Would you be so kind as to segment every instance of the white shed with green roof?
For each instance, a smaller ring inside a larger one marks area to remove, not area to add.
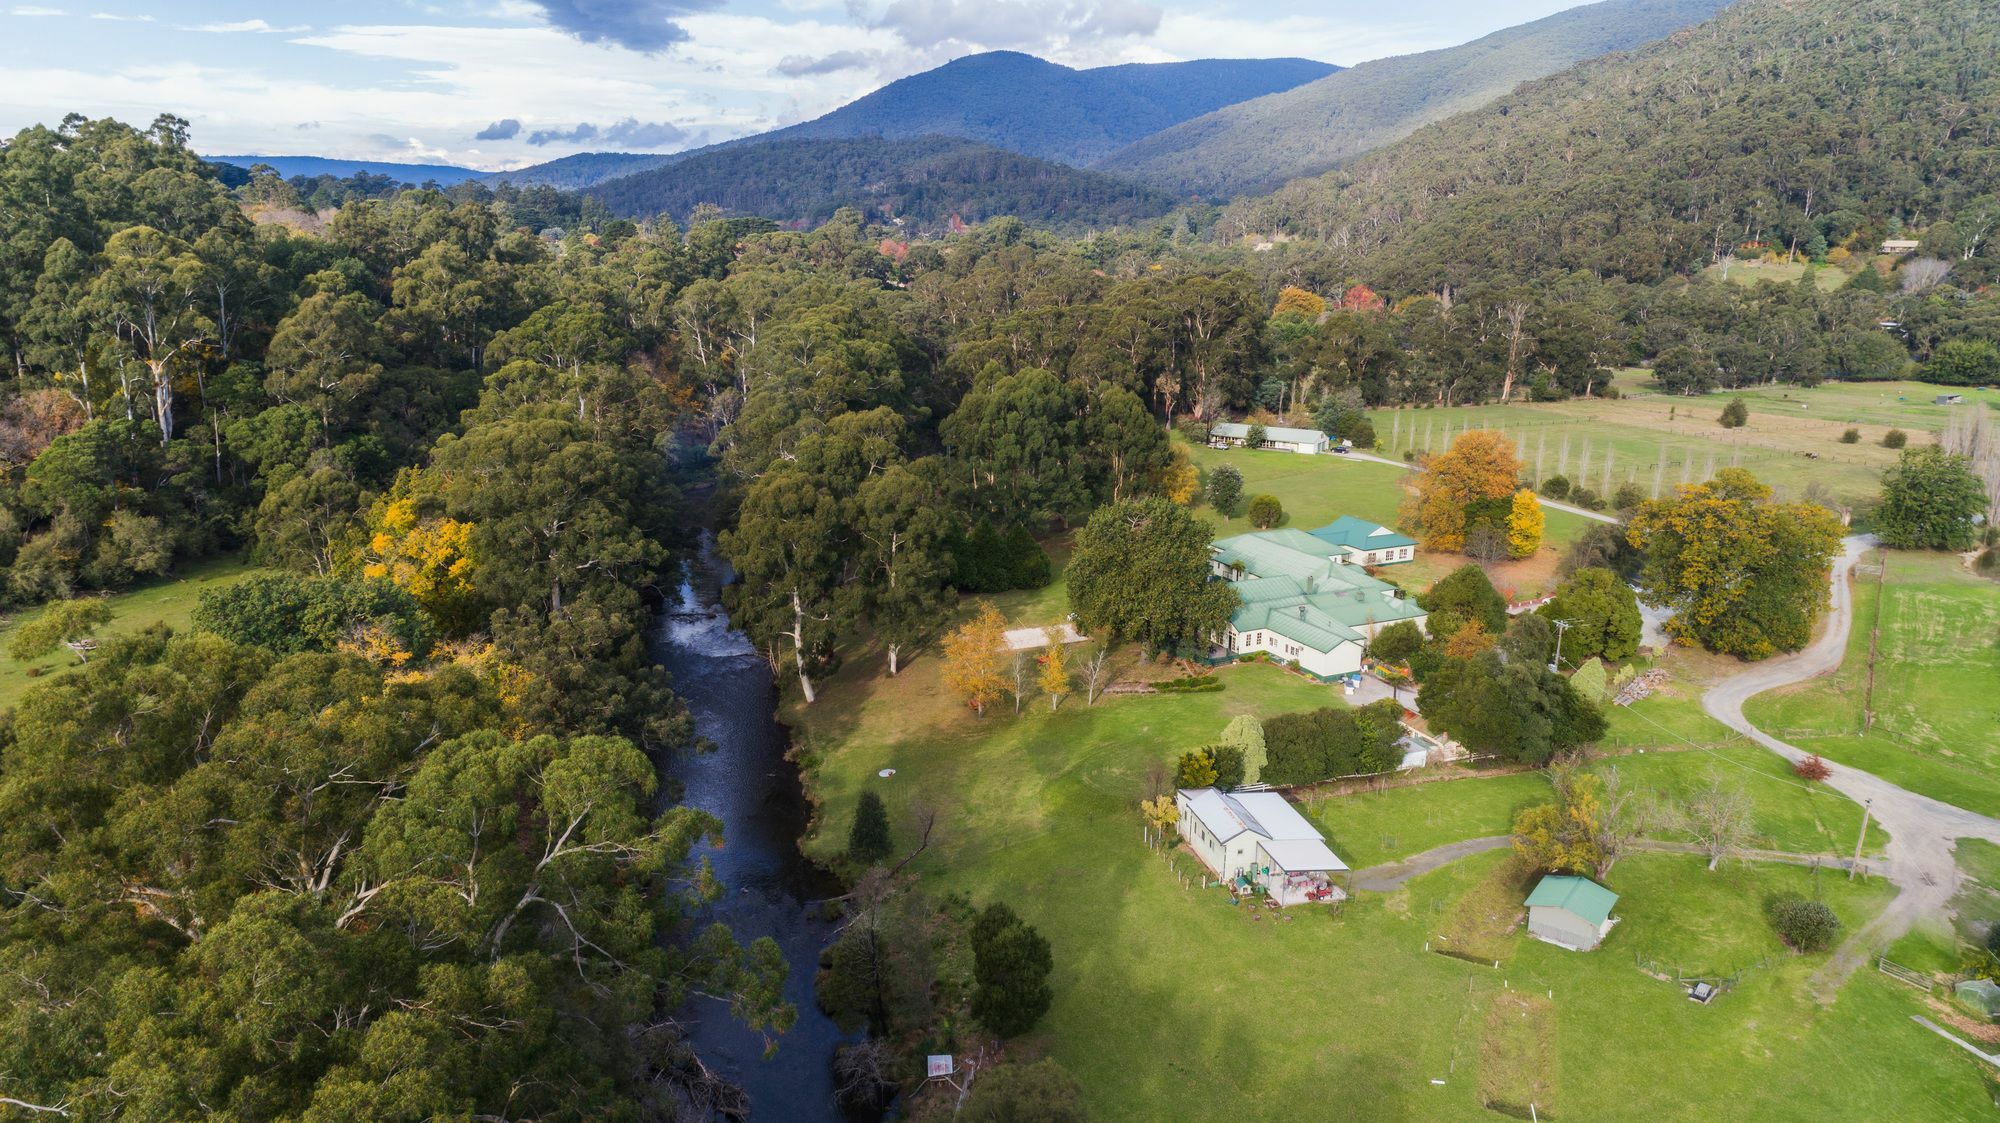
[[[1572,950],[1593,950],[1617,923],[1610,913],[1618,898],[1617,894],[1587,878],[1572,876],[1550,875],[1542,878],[1526,901],[1529,934],[1538,939]]]
[[[1277,426],[1266,426],[1262,448],[1309,454],[1327,452],[1331,443],[1328,435],[1318,430]],[[1210,426],[1210,441],[1226,445],[1246,445],[1253,425],[1225,422]]]

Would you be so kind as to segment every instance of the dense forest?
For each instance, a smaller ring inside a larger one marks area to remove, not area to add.
[[[783,1028],[776,949],[692,928],[689,916],[714,887],[687,855],[715,821],[663,798],[649,754],[686,748],[689,722],[641,641],[653,588],[690,531],[674,486],[672,434],[692,397],[661,364],[677,292],[728,267],[732,244],[668,236],[551,248],[482,207],[423,191],[348,203],[313,237],[256,225],[187,147],[183,123],[164,117],[147,130],[75,117],[16,135],[0,157],[0,324],[14,362],[1,411],[0,565],[15,605],[118,587],[213,554],[249,551],[274,573],[202,606],[198,628],[75,645],[88,664],[29,692],[0,721],[0,790],[17,811],[0,834],[1,1095],[89,1118],[583,1116],[620,1103],[659,1117],[723,1092],[681,1043],[676,1018],[690,995],[713,995],[755,1027]]]
[[[1741,239],[1822,256],[1847,282],[1755,286],[1612,267],[1496,218],[1507,267],[1417,270],[1398,236],[1252,252],[1202,238],[1213,218],[1196,208],[1070,241],[996,213],[1073,205],[1082,173],[950,141],[936,161],[891,169],[904,208],[988,220],[932,239],[878,220],[883,197],[818,197],[810,233],[717,209],[766,207],[695,190],[659,206],[477,181],[424,191],[382,181],[221,172],[189,151],[185,122],[165,116],[146,129],[75,116],[17,134],[0,153],[0,323],[13,369],[0,394],[0,601],[87,662],[30,689],[0,720],[0,789],[16,812],[0,832],[0,1095],[89,1117],[670,1116],[728,1095],[684,1045],[680,1024],[694,998],[774,1035],[789,1023],[777,950],[692,921],[717,886],[690,854],[716,827],[656,782],[660,755],[694,749],[691,723],[643,644],[650,613],[704,524],[741,578],[725,594],[734,619],[806,698],[866,633],[901,659],[928,657],[952,594],[1037,586],[1050,578],[1037,538],[1115,504],[1137,511],[1191,498],[1199,478],[1168,429],[1261,410],[1351,426],[1368,409],[1603,393],[1611,369],[1644,360],[1668,391],[1917,372],[1963,382],[2000,374],[2000,305],[1978,287],[1997,260],[1977,216],[1981,180],[1924,179],[1887,153],[1813,196],[1808,225],[1773,206]],[[201,603],[191,626],[92,642],[96,598],[218,557],[252,558],[270,571]],[[1899,272],[1841,245],[1902,222],[1925,246]],[[1983,170],[1970,145],[1914,146],[1920,123],[1880,127],[1925,168]],[[952,184],[1006,188],[1011,167],[1033,182],[974,206]],[[1939,18],[1950,33],[1991,35],[1992,20]],[[1983,137],[1987,104],[1953,119]],[[1928,37],[1924,58],[1959,57]]]
[[[1993,195],[2000,116],[2000,9],[1945,0],[1745,0],[1706,23],[1630,54],[1588,62],[1410,137],[1317,180],[1300,181],[1267,198],[1239,202],[1224,220],[1221,233],[1280,233],[1308,240],[1328,264],[1399,292],[1419,292],[1491,278],[1570,268],[1647,283],[1699,269],[1748,245],[1803,252],[1843,246],[1860,253],[1901,227],[1930,228],[1935,257],[1970,258],[1985,249],[2000,206]]]
[[[1727,0],[1605,0],[1560,12],[1450,48],[1372,60],[1296,88],[1230,105],[1150,135],[1098,162],[1094,167],[1170,191],[1226,198],[1267,193],[1298,177],[1321,174],[1346,159],[1394,141],[1428,123],[1486,105],[1519,85],[1613,51],[1630,49],[1711,17]]]
[[[712,203],[728,212],[817,226],[845,206],[942,230],[955,215],[969,223],[1004,214],[1050,228],[1077,230],[1130,224],[1164,214],[1175,206],[1172,197],[1125,181],[954,137],[928,136],[911,139],[793,139],[718,148],[654,169],[605,181],[588,189],[588,195],[618,214],[634,217],[667,214],[683,221],[699,206]]]

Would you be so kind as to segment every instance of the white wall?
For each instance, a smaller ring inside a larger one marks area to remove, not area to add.
[[[1289,639],[1272,630],[1266,629],[1248,633],[1254,640],[1237,634],[1232,627],[1225,638],[1230,650],[1238,654],[1267,652],[1279,659],[1296,664],[1314,674],[1324,677],[1336,677],[1360,671],[1363,651],[1362,645],[1347,640],[1330,652],[1323,652]]]

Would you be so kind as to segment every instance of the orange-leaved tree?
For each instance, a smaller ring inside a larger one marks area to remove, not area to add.
[[[1403,523],[1418,536],[1423,549],[1455,553],[1464,549],[1468,507],[1481,501],[1510,500],[1518,489],[1522,464],[1515,454],[1513,445],[1500,433],[1489,430],[1472,430],[1461,435],[1446,452],[1431,458],[1417,478],[1414,492],[1403,505]]]
[[[975,617],[947,635],[943,643],[943,675],[947,688],[963,699],[982,718],[987,707],[1005,693],[1006,681],[1003,664],[1007,649],[1005,621],[993,603],[982,601]]]
[[[1294,286],[1288,286],[1281,289],[1272,313],[1273,319],[1288,314],[1315,321],[1326,311],[1327,305],[1325,299],[1307,290]]]

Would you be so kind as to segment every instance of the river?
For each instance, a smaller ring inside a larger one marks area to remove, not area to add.
[[[775,691],[769,667],[719,607],[719,590],[727,572],[706,537],[700,554],[689,563],[678,604],[662,616],[653,644],[653,656],[672,673],[674,689],[689,706],[698,735],[716,745],[714,752],[684,755],[661,763],[663,775],[684,787],[683,802],[714,814],[723,824],[725,845],[696,853],[709,858],[724,888],[724,895],[699,920],[724,922],[743,943],[767,935],[779,942],[790,968],[784,995],[798,1010],[797,1024],[780,1038],[777,1054],[766,1061],[761,1037],[734,1020],[720,1003],[698,999],[692,1044],[710,1067],[745,1088],[751,1099],[751,1117],[759,1123],[836,1119],[830,1058],[846,1036],[817,1009],[812,989],[818,958],[833,931],[809,903],[840,892],[830,876],[802,858],[797,845],[807,825],[808,810],[794,766],[785,759],[786,736],[774,717]]]

